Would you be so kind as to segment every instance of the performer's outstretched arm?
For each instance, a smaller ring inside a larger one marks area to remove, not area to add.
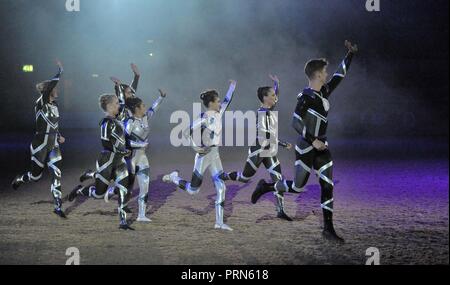
[[[345,44],[348,50],[348,52],[345,57],[342,61],[337,70],[334,74],[330,80],[325,86],[327,88],[328,92],[328,96],[330,95],[345,77],[349,69],[353,56],[357,51],[358,49],[356,45],[352,45],[351,42],[347,41],[346,40]]]
[[[273,87],[275,91],[275,93],[278,97],[279,95],[279,90],[280,82],[277,76],[275,75],[270,74],[269,76],[274,83],[274,87]]]
[[[229,106],[232,100],[236,86],[237,82],[234,80],[230,80],[230,85],[226,95],[222,102],[220,109],[220,117],[222,116]]]
[[[131,63],[131,67],[134,74],[134,77],[132,83],[130,85],[134,90],[135,92],[137,89],[140,77],[140,73],[137,66],[133,63]]]
[[[163,100],[167,95],[167,94],[160,89],[158,89],[158,90],[160,94],[159,98],[155,100],[151,107],[148,109],[147,114],[149,120],[158,110]]]
[[[112,76],[111,78],[110,76],[110,80],[114,82],[115,86],[114,85],[115,93],[116,95],[119,100],[119,102],[121,105],[125,104],[125,102],[124,95],[122,91],[123,91],[120,86],[121,84],[121,80],[117,78]]]
[[[58,71],[56,75],[46,84],[45,85],[43,90],[42,91],[42,98],[44,102],[44,104],[49,102],[49,98],[51,93],[56,86],[59,81],[61,74],[62,76],[63,68],[61,62],[58,61],[57,63],[58,67]]]

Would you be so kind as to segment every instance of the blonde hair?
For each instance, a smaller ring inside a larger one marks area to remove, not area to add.
[[[117,96],[112,94],[104,94],[99,97],[99,105],[102,110],[106,112],[107,110],[107,105],[113,102],[114,99],[118,97]]]

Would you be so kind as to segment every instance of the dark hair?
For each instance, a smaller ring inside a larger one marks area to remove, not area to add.
[[[315,72],[320,71],[325,67],[328,65],[328,61],[326,59],[322,58],[318,59],[312,59],[307,62],[304,70],[306,74],[309,79],[313,79]]]
[[[128,108],[133,114],[135,113],[135,109],[140,106],[143,102],[140,98],[136,97],[134,97],[126,99],[125,103]]]
[[[120,89],[121,87],[122,92],[126,92],[124,91],[128,88],[130,88],[130,91],[134,94],[136,93],[132,86],[125,84],[120,84]]]
[[[50,80],[46,80],[46,81],[41,82],[37,84],[36,83],[36,88],[38,92],[42,94],[47,87],[50,82]]]
[[[257,91],[257,96],[258,98],[261,102],[262,104],[264,101],[264,97],[268,96],[269,91],[272,89],[273,89],[273,87],[267,86],[263,87],[259,87]]]
[[[116,99],[117,97],[118,96],[111,94],[104,94],[99,97],[99,105],[102,110],[106,112],[107,108],[107,105],[111,103],[115,97]]]
[[[206,90],[200,94],[200,99],[202,100],[205,107],[209,107],[209,103],[214,102],[219,96],[218,92],[215,90]]]

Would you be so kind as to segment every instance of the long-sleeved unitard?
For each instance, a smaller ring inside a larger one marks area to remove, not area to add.
[[[100,122],[101,134],[101,141],[103,148],[96,162],[95,183],[84,187],[80,187],[75,194],[102,200],[107,192],[110,181],[114,181],[115,185],[118,190],[119,198],[119,205],[118,210],[120,222],[121,225],[126,225],[126,214],[124,210],[126,196],[128,191],[127,189],[128,183],[128,172],[126,163],[124,157],[129,154],[129,150],[126,147],[125,135],[123,123],[115,118],[107,117]]]
[[[274,183],[282,179],[281,165],[276,155],[262,155],[262,153],[270,147],[268,144],[275,143],[283,147],[287,147],[287,143],[278,140],[278,117],[274,112],[275,106],[269,109],[261,106],[257,111],[257,123],[256,128],[257,132],[256,143],[249,148],[247,160],[242,172],[231,172],[221,176],[225,180],[239,181],[247,184],[256,173],[261,164],[263,164],[270,175],[272,180]],[[277,211],[280,212],[284,211],[284,197],[283,193],[274,192],[277,200]],[[279,83],[275,81],[274,86],[275,94],[279,97]]]
[[[209,169],[210,174],[214,184],[217,193],[215,202],[216,216],[216,228],[229,228],[224,223],[224,206],[226,187],[224,181],[219,177],[223,174],[223,169],[219,153],[219,144],[221,136],[221,120],[224,113],[230,104],[232,100],[234,92],[234,87],[232,84],[221,104],[220,112],[210,112],[202,113],[201,117],[194,122],[189,130],[185,131],[190,138],[193,149],[197,152],[195,159],[191,181],[186,181],[176,175],[170,175],[170,181],[178,186],[178,187],[192,195],[199,193],[203,180],[205,172]]]
[[[146,207],[148,200],[148,196],[150,177],[150,168],[148,158],[146,154],[146,150],[148,145],[148,139],[150,131],[150,120],[159,108],[164,98],[160,96],[152,105],[148,110],[146,114],[143,118],[139,118],[132,116],[125,120],[125,126],[126,140],[128,148],[132,150],[131,156],[128,161],[130,176],[137,177],[140,190],[138,199],[139,209],[139,218],[145,219]]]
[[[35,134],[30,146],[31,154],[31,167],[29,171],[22,175],[17,177],[14,182],[16,188],[22,184],[32,181],[37,181],[41,179],[45,166],[47,166],[52,176],[51,192],[54,199],[55,210],[60,211],[62,206],[61,195],[61,169],[60,169],[62,158],[61,151],[59,147],[58,139],[60,135],[59,130],[59,115],[58,106],[55,101],[50,102],[50,97],[53,90],[59,82],[63,70],[60,67],[57,73],[51,80],[41,83],[43,87],[41,91],[41,95],[37,100],[35,106]]]

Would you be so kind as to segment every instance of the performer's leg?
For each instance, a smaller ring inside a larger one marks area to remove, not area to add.
[[[127,188],[128,190],[128,197],[127,199],[131,198],[134,185],[136,178],[136,173],[137,163],[136,163],[139,157],[140,156],[134,150],[133,153],[131,157],[125,158],[126,163],[128,172]]]
[[[163,176],[162,180],[168,183],[172,183],[176,185],[181,189],[187,192],[192,195],[198,194],[203,180],[203,175],[206,169],[208,168],[210,160],[209,161],[210,153],[204,155],[196,154],[194,167],[192,177],[190,182],[182,179],[179,175],[178,171],[175,171],[169,174]]]
[[[14,189],[18,189],[22,185],[28,183],[32,181],[35,182],[39,181],[42,177],[43,172],[48,153],[47,146],[42,144],[45,143],[37,138],[34,138],[32,143],[30,147],[31,151],[31,166],[29,171],[21,175],[16,176],[11,185]]]
[[[114,153],[110,152],[111,153],[101,153],[99,158],[96,163],[97,167],[95,173],[95,182],[87,186],[79,185],[72,190],[67,199],[71,202],[78,196],[91,197],[97,199],[104,199],[106,195],[110,181],[112,177],[113,173],[113,165]]]
[[[232,229],[228,225],[224,224],[224,207],[226,188],[224,181],[220,177],[223,172],[223,168],[217,147],[212,150],[211,156],[210,171],[211,175],[216,191],[216,202],[215,200],[216,217],[215,228],[218,229],[228,230],[231,231]]]
[[[279,194],[287,192],[294,193],[299,193],[303,192],[303,188],[306,184],[310,175],[311,169],[313,164],[315,153],[314,149],[308,144],[300,139],[296,146],[296,156],[295,169],[296,173],[295,177],[295,181],[292,181],[284,179],[280,180],[275,183],[266,183],[263,179],[259,182],[252,196],[252,203],[256,203],[259,198],[266,193],[270,192],[275,191]]]
[[[272,181],[272,183],[267,183],[267,187],[274,186],[275,188],[276,183],[284,179],[283,178],[281,172],[281,166],[278,158],[276,156],[268,158],[264,158],[263,162],[266,168],[270,174]],[[289,221],[293,220],[285,213],[284,206],[284,191],[273,191],[274,195],[276,199],[276,203],[277,217]]]
[[[249,154],[243,170],[242,172],[235,171],[228,173],[223,173],[220,178],[225,181],[229,180],[238,181],[244,183],[248,183],[250,180],[256,173],[263,159],[260,156],[261,151],[262,151],[260,147],[250,147],[249,150]]]
[[[296,193],[300,193],[305,191],[303,189],[307,182],[311,173],[316,152],[312,146],[302,140],[297,143],[296,148],[295,176],[295,181],[283,180],[279,181],[275,186],[277,192],[281,193],[285,192]]]
[[[126,218],[126,213],[124,210],[126,203],[128,188],[127,190],[128,182],[128,174],[127,165],[124,159],[115,167],[113,177],[114,175],[115,185],[119,191],[119,195],[118,204],[119,204],[118,211],[120,222],[119,229],[129,229],[134,230],[128,226]]]
[[[48,166],[49,170],[52,174],[52,180],[51,191],[54,201],[55,213],[62,217],[66,217],[62,210],[62,203],[61,180],[61,170],[60,166],[61,166],[62,157],[61,152],[59,147],[55,147],[49,154],[47,166]]]
[[[137,171],[136,175],[139,186],[139,193],[138,200],[139,212],[138,216],[137,221],[144,222],[150,222],[151,220],[146,217],[146,211],[148,200],[148,196],[150,177],[149,179],[150,174],[150,170],[147,156],[143,153],[141,153],[137,162]]]
[[[337,235],[334,229],[333,222],[333,190],[334,184],[332,180],[333,178],[333,163],[330,151],[328,149],[318,153],[314,161],[314,167],[317,171],[321,188],[321,207],[323,211],[324,225],[324,229],[323,234],[325,238],[336,241],[341,242],[345,241]]]

